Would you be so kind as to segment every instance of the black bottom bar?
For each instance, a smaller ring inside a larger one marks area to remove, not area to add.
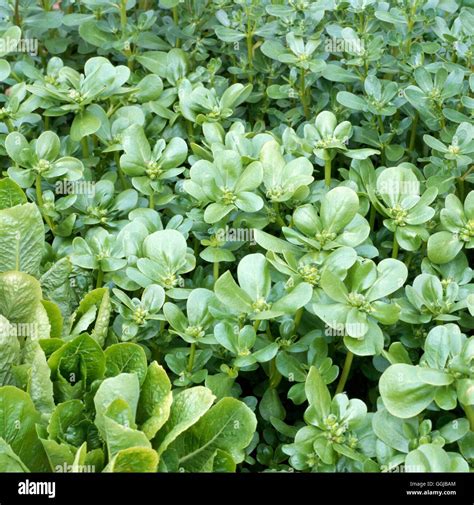
[[[314,474],[262,473],[258,474],[54,474],[0,474],[0,505],[46,504],[77,505],[214,505],[358,505],[420,505],[425,504],[474,505],[474,474]]]

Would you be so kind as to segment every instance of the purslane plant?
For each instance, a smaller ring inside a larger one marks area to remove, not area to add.
[[[317,315],[331,327],[336,328],[341,327],[344,335],[345,344],[350,351],[360,355],[369,355],[378,354],[382,351],[384,344],[384,337],[378,323],[389,325],[397,322],[400,314],[400,307],[395,303],[391,303],[387,297],[403,285],[407,277],[407,270],[405,265],[397,260],[388,258],[383,260],[377,265],[371,260],[359,260],[347,271],[347,275],[343,281],[329,270],[325,270],[321,278],[321,284],[324,293],[318,301],[311,307]]]
[[[272,286],[270,270],[268,263],[264,255],[260,254],[252,254],[244,257],[239,264],[237,269],[238,285],[228,271],[216,281],[215,292],[218,299],[234,313],[244,315],[249,319],[257,321],[277,317],[286,314],[291,314],[310,301],[312,290],[308,283],[302,282],[286,293],[278,285]]]
[[[382,398],[389,412],[401,418],[410,417],[418,414],[434,401],[438,407],[444,410],[451,410],[456,407],[458,401],[464,407],[472,429],[474,420],[472,405],[473,401],[472,395],[474,382],[472,376],[473,346],[473,339],[466,337],[454,323],[433,328],[427,336],[423,354],[418,365],[399,363],[390,366],[383,374],[380,384]]]
[[[294,443],[284,446],[284,451],[289,455],[293,466],[298,470],[310,470],[335,471],[342,461],[347,460],[350,468],[354,471],[358,468],[363,469],[366,461],[373,455],[374,445],[365,439],[365,433],[371,420],[367,413],[367,406],[359,399],[349,399],[345,393],[336,394],[332,399],[330,393],[321,377],[315,368],[311,368],[306,381],[305,388],[309,406],[305,411],[304,418],[307,425],[299,430],[296,434]]]
[[[133,125],[123,132],[122,142],[125,153],[120,159],[120,167],[124,173],[131,177],[132,184],[141,194],[150,196],[150,207],[154,208],[154,193],[163,192],[163,181],[175,177],[184,171],[184,167],[180,166],[186,158],[187,152],[187,146],[182,138],[172,138],[167,144],[162,138],[155,144],[152,151],[142,127]],[[169,198],[164,199],[162,195],[157,203],[165,203]]]
[[[302,245],[309,250],[332,250],[342,246],[357,247],[367,239],[370,229],[368,222],[359,214],[359,200],[355,191],[347,187],[339,187],[331,190],[322,197],[319,211],[311,204],[307,204],[297,207],[293,214],[294,228],[284,227],[282,230],[287,240],[291,243]]]
[[[394,234],[392,250],[392,257],[397,257],[399,244],[404,250],[413,251],[419,248],[422,242],[426,242],[429,238],[429,233],[423,225],[434,217],[436,211],[429,205],[435,200],[438,191],[436,187],[430,187],[420,197],[420,183],[410,166],[401,165],[395,167],[387,168],[380,173],[376,181],[376,190],[382,202],[376,197],[369,187],[369,194],[380,213],[385,216],[384,226]]]
[[[263,169],[260,162],[256,161],[244,167],[240,155],[234,151],[228,150],[215,152],[213,163],[202,159],[195,163],[190,170],[190,179],[185,181],[184,188],[188,193],[202,203],[207,204],[204,215],[205,222],[212,224],[221,220],[233,210],[238,209],[245,212],[255,212],[263,208],[263,199],[253,191],[261,184],[263,177]]]
[[[474,192],[470,192],[466,197],[464,204],[454,195],[447,195],[445,202],[445,208],[441,210],[440,215],[441,226],[443,230],[433,234],[429,239],[428,244],[428,258],[435,263],[446,263],[453,259],[463,248],[471,250],[474,246]]]

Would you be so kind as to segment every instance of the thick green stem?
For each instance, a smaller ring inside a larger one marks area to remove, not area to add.
[[[266,328],[266,333],[270,341],[272,341],[274,340],[272,335],[270,325],[268,321]]]
[[[470,174],[474,169],[474,165],[472,165],[460,178],[460,180],[464,181]]]
[[[246,8],[246,20],[247,18],[246,36],[247,56],[249,71],[249,82],[253,82],[253,38],[252,17],[250,11]]]
[[[462,405],[470,424],[470,430],[474,432],[474,405]]]
[[[445,129],[446,125],[445,119],[444,116],[441,116],[440,119],[440,123],[441,129]]]
[[[178,29],[178,21],[179,19],[177,6],[174,6],[172,9],[173,19],[174,23]],[[176,47],[179,48],[180,48],[181,44],[181,41],[178,37],[176,40]]]
[[[380,134],[384,134],[384,127],[382,117],[383,116],[377,115],[377,117],[379,132]]]
[[[9,132],[10,133],[15,131],[15,127],[11,119],[9,118],[5,118],[4,121],[6,125]]]
[[[351,367],[354,355],[351,351],[347,351],[343,369],[336,390],[336,394],[342,393],[344,390],[347,380]]]
[[[302,104],[305,117],[308,120],[310,116],[309,113],[309,109],[307,101],[307,94],[305,82],[305,77],[306,71],[303,67],[300,70],[300,99]]]
[[[412,31],[415,24],[417,7],[418,1],[416,0],[412,0],[410,9],[407,13],[407,27],[406,44],[405,49],[407,55],[410,54],[411,46],[413,38],[412,37]]]
[[[87,137],[83,137],[81,140],[82,151],[83,157],[84,159],[88,159],[90,155],[88,141]]]
[[[193,143],[194,137],[193,123],[190,121],[186,121],[186,126],[188,138],[188,140]]]
[[[278,386],[282,378],[282,376],[278,370],[276,366],[276,359],[274,358],[270,361],[269,366],[269,386],[274,389]]]
[[[252,75],[253,69],[253,39],[252,41],[253,36],[252,32],[248,32],[246,38],[247,50],[247,54],[249,69],[249,81],[252,82],[253,80],[253,73]]]
[[[219,262],[215,262],[214,264],[213,262],[213,272],[214,282],[216,282],[219,276]]]
[[[150,209],[154,209],[155,205],[154,200],[154,193],[152,193],[149,197],[149,207]]]
[[[279,384],[282,378],[282,376],[278,369],[276,365],[276,357],[273,357],[269,363],[268,375],[269,379],[269,387],[275,389]],[[269,321],[267,321],[267,325],[266,332],[268,337],[270,341],[274,341],[271,331]]]
[[[286,224],[282,217],[281,218],[279,202],[273,202],[273,207],[275,214],[275,218],[278,225],[282,227],[285,226],[286,226]]]
[[[111,104],[108,109],[107,112],[107,117],[111,117],[121,105],[120,103],[115,103],[117,104]]]
[[[398,256],[399,245],[395,235],[394,233],[393,239],[392,254],[392,258],[396,259]]]
[[[41,209],[42,208],[44,204],[43,199],[41,185],[41,176],[38,174],[36,177],[35,184],[36,194],[38,205]]]
[[[38,206],[42,214],[42,215],[50,229],[53,234],[54,234],[54,225],[50,218],[46,213],[45,209],[44,208],[44,202],[42,193],[41,182],[41,176],[38,174],[36,177],[35,183],[36,195]]]
[[[463,201],[464,203],[465,194],[465,190],[464,179],[460,178],[457,180],[458,192],[458,196],[462,203]]]
[[[298,309],[295,315],[295,319],[294,321],[295,327],[295,331],[297,330],[300,324],[304,311],[304,307],[300,307],[302,308]]]
[[[410,53],[412,41],[411,32],[414,25],[414,21],[409,17],[407,24],[407,36],[405,50],[406,50],[406,54],[409,55]]]
[[[376,209],[374,205],[372,204],[371,206],[369,218],[369,223],[371,230],[375,230],[374,229],[376,214]]]
[[[103,272],[101,268],[98,269],[96,284],[96,288],[98,288],[102,287],[103,281]]]
[[[194,343],[191,344],[189,359],[188,360],[187,371],[190,372],[193,370],[194,363],[196,350],[196,344]]]
[[[410,156],[411,156],[414,150],[415,143],[416,139],[417,128],[419,117],[418,111],[417,113],[416,111],[412,124],[409,146],[408,148]]]
[[[14,11],[14,22],[16,26],[21,27],[21,18],[19,8],[20,0],[15,0]]]
[[[328,188],[331,184],[331,160],[329,156],[325,161],[324,175],[325,177],[325,183]]]
[[[197,257],[199,254],[200,245],[200,241],[195,237],[194,236],[193,243],[193,247],[194,255]]]
[[[127,0],[121,0],[120,5],[120,17],[121,29],[122,37],[125,35],[127,22],[127,14],[126,10]]]
[[[43,48],[43,43],[39,43],[39,49],[38,47],[39,55],[41,60],[41,64],[46,74],[47,64],[47,51],[44,46]]]
[[[123,172],[120,165],[120,156],[119,151],[116,151],[114,155],[115,162],[120,182],[123,190],[126,190],[128,186]]]
[[[253,329],[254,327],[255,332],[258,332],[259,327],[261,322],[261,320],[255,320],[253,324]]]

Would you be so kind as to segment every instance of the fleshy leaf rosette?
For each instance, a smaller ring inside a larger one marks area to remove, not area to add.
[[[463,204],[456,195],[452,194],[447,195],[445,202],[445,208],[441,210],[440,219],[442,231],[432,234],[428,240],[428,257],[432,262],[440,264],[446,263],[452,260],[463,248],[468,249],[474,248],[474,190],[467,195]]]
[[[215,153],[213,162],[202,160],[195,163],[190,169],[190,178],[184,182],[184,190],[206,207],[204,214],[205,222],[212,224],[218,222],[234,210],[238,209],[244,212],[256,212],[263,207],[263,200],[255,191],[263,181],[263,169],[260,162],[256,161],[244,167],[240,155],[230,150],[223,150]]]
[[[312,289],[308,283],[300,283],[286,294],[279,295],[277,290],[272,290],[272,284],[269,265],[264,255],[257,253],[245,256],[239,263],[237,270],[238,285],[234,280],[231,273],[227,272],[218,279],[215,285],[215,292],[218,299],[235,312],[245,314],[250,320],[261,320],[279,317],[285,314],[291,314],[310,301]]]
[[[369,355],[380,354],[384,345],[384,336],[378,324],[392,325],[398,321],[400,313],[400,307],[396,304],[389,301],[387,297],[399,289],[405,283],[408,273],[406,266],[400,261],[390,258],[382,260],[377,266],[372,260],[359,260],[348,270],[346,278],[342,280],[329,269],[325,270],[321,279],[321,285],[325,293],[318,302],[312,305],[313,310],[328,326],[337,330],[342,330],[345,335],[344,342],[348,349],[355,354],[362,355]]]

